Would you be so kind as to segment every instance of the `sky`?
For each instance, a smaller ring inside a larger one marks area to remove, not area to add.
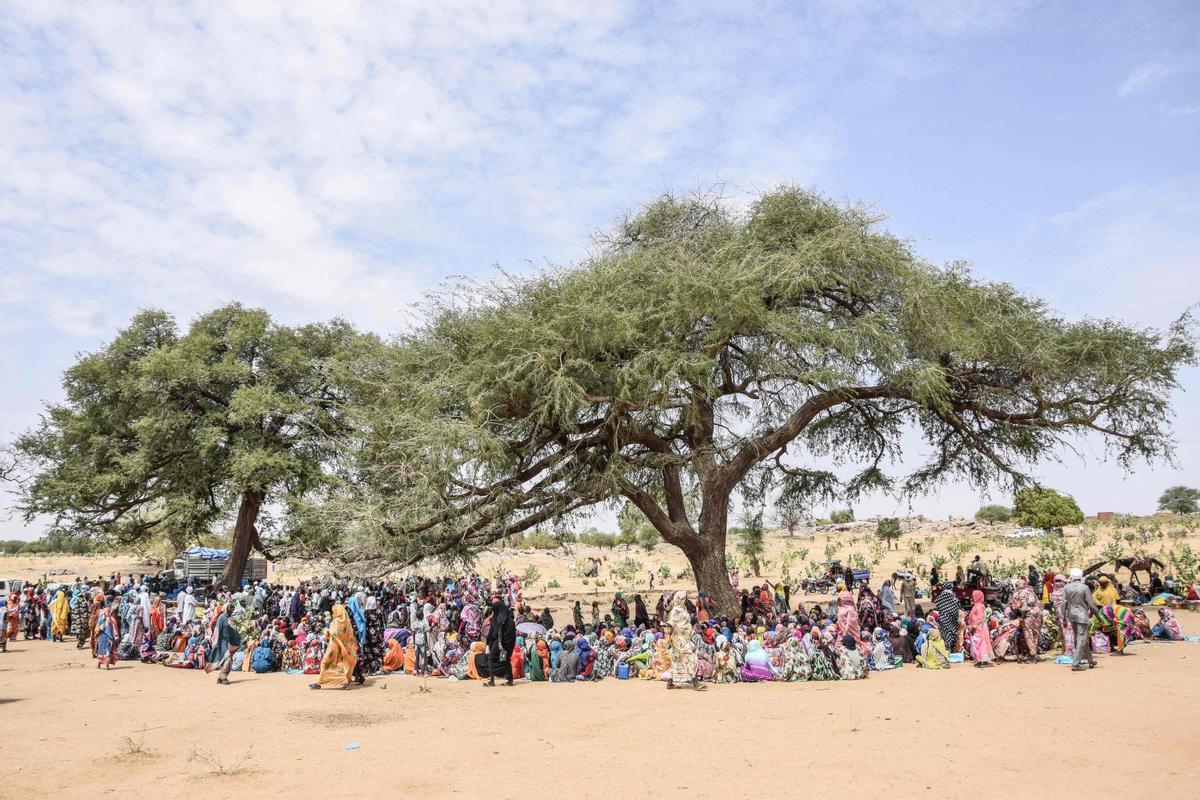
[[[183,321],[232,300],[267,309],[285,323],[340,317],[387,335],[413,319],[412,304],[451,277],[569,263],[585,254],[590,234],[663,191],[721,187],[734,200],[789,182],[841,200],[867,202],[887,217],[886,226],[934,262],[967,260],[982,278],[1006,281],[1047,299],[1062,315],[1115,317],[1160,329],[1200,299],[1200,3],[1062,3],[957,0],[805,2],[401,3],[302,1],[116,3],[0,1],[0,441],[34,425],[43,403],[61,398],[60,375],[78,355],[106,342],[139,308],[165,308]],[[1200,484],[1200,372],[1189,369],[1175,398],[1177,461],[1124,473],[1092,441],[1037,468],[1040,480],[1075,495],[1084,510],[1151,511],[1162,487]],[[858,516],[895,513],[968,514],[987,498],[969,487],[955,485],[911,502],[878,495],[857,504]],[[0,538],[37,536],[44,526],[8,518],[12,498],[0,500]]]

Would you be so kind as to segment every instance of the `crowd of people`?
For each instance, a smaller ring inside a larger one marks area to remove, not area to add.
[[[0,599],[0,650],[15,637],[70,642],[89,651],[100,669],[127,660],[216,673],[218,682],[228,685],[231,672],[282,672],[312,676],[311,689],[349,689],[373,676],[399,673],[509,684],[518,679],[564,683],[610,679],[663,680],[668,688],[704,689],[707,683],[855,680],[910,664],[935,671],[966,662],[982,669],[1003,662],[1033,663],[1057,649],[1081,672],[1096,666],[1095,653],[1123,654],[1131,640],[1184,638],[1178,619],[1167,604],[1158,605],[1153,626],[1142,607],[1123,604],[1120,592],[1106,576],[1086,583],[1081,571],[1040,575],[1017,578],[1001,601],[971,570],[932,587],[928,609],[910,576],[894,574],[875,592],[864,582],[852,589],[843,581],[830,602],[792,605],[790,587],[765,582],[739,591],[740,615],[724,616],[703,592],[665,591],[649,607],[641,594],[615,593],[607,607],[575,601],[570,619],[556,622],[548,607],[539,612],[528,605],[516,574],[486,578],[476,574],[356,583],[317,579],[286,587],[257,582],[233,591],[203,593],[187,586],[171,600],[152,590],[146,580],[119,576],[50,586],[44,582]],[[1199,599],[1193,586],[1179,602]]]

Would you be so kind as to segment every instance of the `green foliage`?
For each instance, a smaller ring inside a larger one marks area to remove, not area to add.
[[[662,538],[658,531],[648,524],[642,526],[638,531],[637,540],[638,545],[644,550],[648,552],[654,550],[652,549],[663,542]]]
[[[854,513],[850,507],[845,509],[836,509],[831,511],[829,518],[832,524],[844,524],[854,521]]]
[[[660,578],[665,581],[671,578],[671,570],[669,564],[663,563],[658,566],[657,572]]]
[[[747,510],[743,517],[743,526],[736,531],[738,538],[738,552],[748,560],[751,570],[756,577],[761,574],[762,560],[765,549],[764,539],[763,512],[759,510],[753,514]]]
[[[876,536],[883,541],[890,543],[899,539],[902,533],[899,519],[894,517],[887,517],[879,520],[876,529]]]
[[[349,429],[338,405],[345,388],[330,379],[329,367],[370,341],[341,321],[292,328],[276,324],[265,312],[232,304],[199,317],[183,335],[169,315],[160,311],[142,311],[110,342],[82,358],[64,374],[65,401],[46,408],[41,425],[18,438],[15,449],[31,479],[23,485],[20,504],[27,520],[46,514],[67,532],[126,545],[144,541],[167,526],[183,545],[198,540],[217,524],[229,521],[239,506],[248,512],[240,535],[257,537],[254,526],[302,527],[296,506],[329,485],[340,439]],[[264,503],[272,506],[270,518],[255,520]]]
[[[614,549],[617,545],[617,535],[595,531],[591,531],[579,535],[578,541],[582,544],[588,545],[600,548]]]
[[[826,562],[834,560],[837,550],[837,544],[830,542],[824,546],[823,553],[824,559]]]
[[[1175,486],[1167,489],[1161,494],[1158,500],[1158,510],[1169,510],[1179,514],[1193,514],[1200,508],[1200,489],[1182,486]]]
[[[1200,556],[1188,543],[1179,543],[1168,550],[1167,561],[1177,582],[1186,585],[1195,583],[1200,572]]]
[[[7,555],[32,555],[53,554],[88,555],[100,551],[96,543],[87,537],[73,536],[64,531],[55,529],[33,541],[15,540],[0,540],[0,553]]]
[[[635,582],[638,577],[644,572],[644,563],[630,557],[626,557],[612,566],[612,574],[624,584],[630,584]]]
[[[1031,487],[1018,492],[1014,500],[1014,513],[1020,525],[1043,529],[1055,529],[1070,525],[1077,525],[1083,522],[1084,515],[1072,497],[1047,488]]]
[[[972,539],[961,537],[953,540],[947,543],[946,548],[950,561],[956,565],[960,565],[967,554],[976,547],[976,543]]]
[[[532,585],[537,582],[541,575],[540,570],[534,565],[527,565],[522,574],[522,578],[524,585]]]
[[[559,582],[555,579],[551,579],[545,586],[546,590],[561,588]]]
[[[997,522],[1007,522],[1011,520],[1013,515],[1013,510],[1008,507],[997,504],[989,504],[981,507],[975,514],[976,519],[988,522],[993,524]]]
[[[1111,561],[1123,556],[1124,550],[1121,544],[1115,541],[1111,541],[1100,550],[1100,555],[1103,559]]]
[[[517,548],[529,548],[545,550],[556,550],[563,547],[563,541],[559,538],[542,530],[536,530],[522,535],[518,534],[510,540],[510,546]]]

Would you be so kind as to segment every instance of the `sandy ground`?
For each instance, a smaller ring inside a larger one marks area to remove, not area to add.
[[[865,797],[966,796],[995,798],[1105,786],[1133,788],[1144,796],[1195,797],[1200,776],[1200,744],[1194,722],[1200,703],[1200,644],[1144,643],[1131,646],[1132,656],[1101,658],[1101,668],[1078,674],[1052,663],[929,672],[907,667],[860,682],[713,686],[706,692],[666,691],[664,683],[614,680],[569,686],[520,682],[513,688],[486,688],[477,683],[430,680],[426,694],[415,677],[381,677],[354,691],[309,691],[305,676],[234,674],[231,687],[217,686],[212,675],[125,662],[108,672],[98,671],[68,643],[14,642],[0,658],[0,712],[6,728],[0,798],[31,798],[70,794],[187,797],[361,796],[383,790],[415,797],[615,797]],[[1200,631],[1200,614],[1183,613],[1185,631]]]
[[[174,797],[318,796],[326,792],[399,790],[417,797],[722,797],[773,796],[810,798],[952,796],[970,788],[974,798],[1011,797],[1027,792],[1134,787],[1153,796],[1200,797],[1200,742],[1194,726],[1200,704],[1200,644],[1137,643],[1127,658],[1103,657],[1101,668],[1082,675],[1051,663],[924,673],[910,666],[863,682],[713,686],[704,693],[666,691],[664,684],[633,681],[568,686],[521,683],[511,689],[431,679],[425,694],[416,679],[391,675],[348,692],[310,692],[306,676],[238,674],[230,687],[217,686],[212,675],[129,663],[103,673],[71,644],[16,641],[0,657],[0,718],[8,723],[0,752],[0,798],[44,797],[87,789],[92,796],[132,792]],[[664,588],[682,588],[684,561],[676,549],[661,545],[652,551],[501,551],[483,555],[477,568],[484,574],[535,566],[541,574],[525,590],[535,608],[551,607],[559,624],[567,623],[572,601],[598,599],[605,610],[616,588],[653,597],[645,571],[667,564],[671,577]],[[906,535],[872,570],[877,576],[890,573],[924,536],[934,536],[937,553],[966,536],[974,538],[971,554],[1028,560],[1032,546],[978,536],[998,531],[933,523]],[[808,548],[807,562],[823,562],[827,544],[842,558],[872,550],[871,524],[851,529],[768,539],[766,577],[778,578],[783,550]],[[143,571],[135,559],[61,557],[0,557],[0,577],[36,578],[48,569],[69,576]],[[271,579],[280,582],[323,572],[318,564],[278,563]],[[573,574],[572,564],[592,554],[602,558],[601,586]],[[627,556],[645,566],[636,581],[619,582],[609,570]],[[1185,633],[1200,633],[1200,613],[1179,613]],[[794,578],[806,573],[802,558],[791,565]],[[1109,540],[1112,531],[1101,531],[1096,550]],[[928,564],[928,544],[916,560]]]

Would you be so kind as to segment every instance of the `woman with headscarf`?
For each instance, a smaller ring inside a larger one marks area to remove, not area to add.
[[[635,628],[645,627],[649,627],[650,621],[649,615],[642,597],[640,594],[635,594],[634,601],[634,613],[633,624]]]
[[[966,622],[965,636],[969,636],[970,652],[976,667],[990,666],[995,658],[991,643],[991,636],[984,593],[977,589],[972,592],[972,608]]]
[[[958,599],[954,592],[954,585],[950,582],[946,582],[941,585],[941,590],[934,602],[938,612],[938,626],[940,630],[944,646],[951,647],[956,644],[959,631],[959,616],[961,609]]]
[[[668,646],[671,662],[671,669],[667,684],[667,689],[673,689],[680,685],[690,684],[696,690],[705,689],[704,685],[697,679],[697,659],[692,637],[693,629],[690,615],[686,607],[687,591],[679,590],[672,599],[667,618],[664,624],[668,637]]]
[[[529,677],[530,681],[544,681],[548,680],[549,671],[550,651],[544,636],[538,634],[527,659]]]
[[[1093,594],[1093,598],[1098,606],[1111,605],[1119,604],[1120,596],[1119,592],[1115,587],[1108,576],[1101,575],[1098,582],[1098,587]]]
[[[949,656],[943,640],[941,631],[935,627],[930,629],[922,645],[920,653],[916,660],[917,666],[932,669],[944,669],[950,666]]]
[[[1016,637],[1021,628],[1019,612],[1015,609],[1010,608],[1009,613],[998,625],[991,637],[993,651],[996,661],[1003,661],[1011,653],[1016,652]]]
[[[622,592],[616,591],[610,609],[613,616],[615,625],[618,629],[625,627],[629,618],[629,612],[628,603],[623,599]]]
[[[165,630],[166,622],[166,608],[162,600],[161,595],[156,594],[151,598],[149,632],[155,639]]]
[[[574,603],[572,611],[573,624],[577,630],[583,630],[584,626],[584,620],[581,601],[577,600]]]
[[[96,630],[96,643],[98,662],[98,669],[103,667],[110,669],[117,659],[117,649],[121,635],[117,612],[119,600],[114,598],[111,605],[102,607],[97,616]]]
[[[232,667],[233,657],[242,643],[242,637],[234,627],[230,624],[228,611],[223,610],[216,620],[217,642],[206,655],[206,663],[205,671],[210,672],[214,669],[218,670],[217,683],[223,685],[229,685],[228,675]]]
[[[836,635],[840,638],[850,634],[856,641],[861,639],[860,619],[855,604],[853,596],[850,591],[845,589],[845,584],[840,584],[841,589],[836,598],[837,608]]]
[[[774,681],[776,673],[775,667],[771,664],[769,655],[761,642],[757,639],[752,639],[748,644],[744,663],[741,669],[741,681],[746,682]]]
[[[50,605],[51,629],[51,640],[56,641],[63,641],[69,629],[70,619],[70,607],[64,591],[59,589]]]
[[[321,663],[318,681],[309,686],[313,689],[349,689],[358,655],[358,638],[345,606],[340,603],[335,603],[332,609],[332,619],[328,631],[326,648]]]
[[[364,617],[364,635],[361,640],[361,647],[359,660],[361,664],[361,672],[363,676],[374,675],[382,671],[384,654],[384,620],[375,595],[370,595],[365,598],[363,613]]]
[[[868,631],[868,636],[880,624],[882,613],[880,601],[865,582],[860,589],[857,603],[857,607],[860,629]],[[861,640],[863,636],[855,636],[856,641]]]
[[[573,683],[581,672],[581,660],[578,645],[583,641],[581,636],[574,639],[565,641],[562,646],[557,667],[553,670],[550,681],[558,683]]]
[[[493,601],[487,638],[491,669],[487,686],[494,686],[496,676],[505,677],[505,686],[513,686],[510,656],[515,646],[515,624],[511,611],[498,597]]]
[[[1053,579],[1053,587],[1050,593],[1050,602],[1053,613],[1061,638],[1064,655],[1073,656],[1075,643],[1073,626],[1065,615],[1065,597],[1066,577],[1060,574],[1056,574]]]
[[[739,678],[735,657],[729,640],[723,634],[717,636],[715,641],[714,666],[714,682],[719,683],[730,683],[737,682]]]
[[[1124,649],[1130,640],[1137,637],[1150,638],[1151,630],[1148,621],[1140,611],[1135,611],[1125,606],[1111,604],[1100,607],[1096,615],[1091,619],[1089,634],[1102,633],[1107,637],[1112,653],[1116,655],[1124,655]]]
[[[1027,658],[1030,663],[1037,663],[1040,645],[1042,625],[1044,610],[1033,587],[1024,578],[1017,578],[1016,583],[1016,589],[1010,602],[1010,606],[1019,612],[1021,620],[1022,637],[1027,649],[1027,655],[1022,655],[1023,660]]]
[[[803,645],[803,635],[797,630],[794,635],[787,635],[783,647],[784,656],[781,669],[777,677],[781,681],[793,682],[808,681],[810,676],[810,671],[808,655]]]
[[[1181,641],[1184,637],[1180,625],[1173,612],[1166,608],[1158,608],[1159,622],[1152,629],[1153,638],[1170,641]]]
[[[892,581],[889,579],[883,582],[878,598],[883,614],[883,618],[881,622],[889,621],[896,613],[896,604],[897,600]]]

